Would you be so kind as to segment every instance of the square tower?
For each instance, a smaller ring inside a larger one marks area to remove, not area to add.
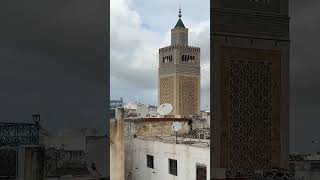
[[[289,80],[289,31],[288,0],[214,0],[211,9],[211,38],[212,42],[211,51],[211,61],[213,65],[212,78],[212,88],[214,92],[212,97],[213,113],[212,149],[211,154],[213,168],[258,170],[269,169],[273,167],[288,168],[288,122],[289,98],[288,94]]]
[[[160,104],[168,103],[173,106],[173,110],[170,115],[176,115],[187,116],[196,114],[200,114],[200,48],[188,46],[188,29],[184,25],[181,19],[181,10],[179,13],[179,19],[175,27],[171,31],[171,44],[170,46],[159,49],[159,101]]]

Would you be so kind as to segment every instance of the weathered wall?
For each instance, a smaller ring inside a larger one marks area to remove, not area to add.
[[[91,168],[91,164],[94,163],[101,177],[106,177],[107,175],[107,154],[109,157],[108,150],[109,152],[107,145],[108,141],[107,137],[103,136],[99,136],[97,137],[87,137],[86,142],[86,159],[87,163]]]
[[[167,136],[174,135],[174,133],[172,130],[172,126],[173,121],[128,121],[125,123],[125,127],[126,131],[130,131],[131,133],[136,135],[139,136]],[[181,122],[182,126],[182,129],[177,133],[180,134],[185,134],[189,131],[189,127],[187,122]]]
[[[110,149],[110,166],[111,164],[110,174],[111,180],[124,180],[125,175],[124,154],[124,118],[123,120],[124,109],[120,108],[121,109],[117,109],[116,116],[116,120],[112,120],[110,124],[110,132],[111,136]]]
[[[149,141],[141,139],[135,138],[133,152],[134,156],[133,163],[133,180],[196,180],[196,165],[198,164],[205,165],[207,170],[207,180],[211,179],[210,178],[209,169],[210,171],[210,151],[208,147],[198,147],[182,144],[175,144],[165,143],[157,141]],[[174,176],[168,173],[168,159],[177,159],[177,176]],[[154,169],[148,168],[147,163],[146,154],[154,156]]]
[[[19,161],[19,163],[23,163],[24,165],[24,176],[23,180],[43,180],[44,176],[44,148],[38,147],[25,147],[24,150],[24,163],[23,161]]]
[[[318,160],[303,160],[299,161],[290,161],[290,164],[295,171],[295,176],[296,180],[319,180],[320,178],[320,167],[319,169],[320,161]],[[312,166],[317,165],[319,166],[314,167]],[[310,165],[313,163],[315,165]]]
[[[72,168],[79,168],[84,169],[84,171],[88,173],[86,169],[85,155],[84,151],[78,150],[79,151],[66,150],[50,148],[51,149],[46,149],[45,154],[45,165],[44,163],[45,169],[45,176],[48,177],[55,177],[63,175],[66,175],[71,172],[65,171],[65,169]]]
[[[16,152],[16,148],[14,147],[6,147],[6,146],[0,148],[0,177],[7,177],[5,178],[14,177],[16,174],[16,157],[17,153]]]
[[[205,119],[196,119],[198,120],[193,120],[192,125],[192,129],[203,129],[210,128],[208,121]]]

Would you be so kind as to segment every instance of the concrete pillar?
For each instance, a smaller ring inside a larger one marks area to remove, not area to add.
[[[19,147],[18,154],[18,175],[17,180],[43,180],[44,176],[44,148],[35,146],[35,147],[30,146],[32,147]]]

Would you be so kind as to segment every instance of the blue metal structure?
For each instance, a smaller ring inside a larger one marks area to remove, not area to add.
[[[115,109],[121,107],[123,107],[123,99],[122,98],[119,100],[110,100],[110,109]]]

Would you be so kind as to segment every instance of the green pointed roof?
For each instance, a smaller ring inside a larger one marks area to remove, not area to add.
[[[175,26],[175,28],[185,28],[185,27],[181,19],[182,16],[181,11],[181,6],[179,9],[179,14],[178,15],[179,19]]]
[[[178,22],[176,23],[175,28],[180,28],[178,27],[182,28],[186,28],[185,27],[181,19],[179,18]]]

